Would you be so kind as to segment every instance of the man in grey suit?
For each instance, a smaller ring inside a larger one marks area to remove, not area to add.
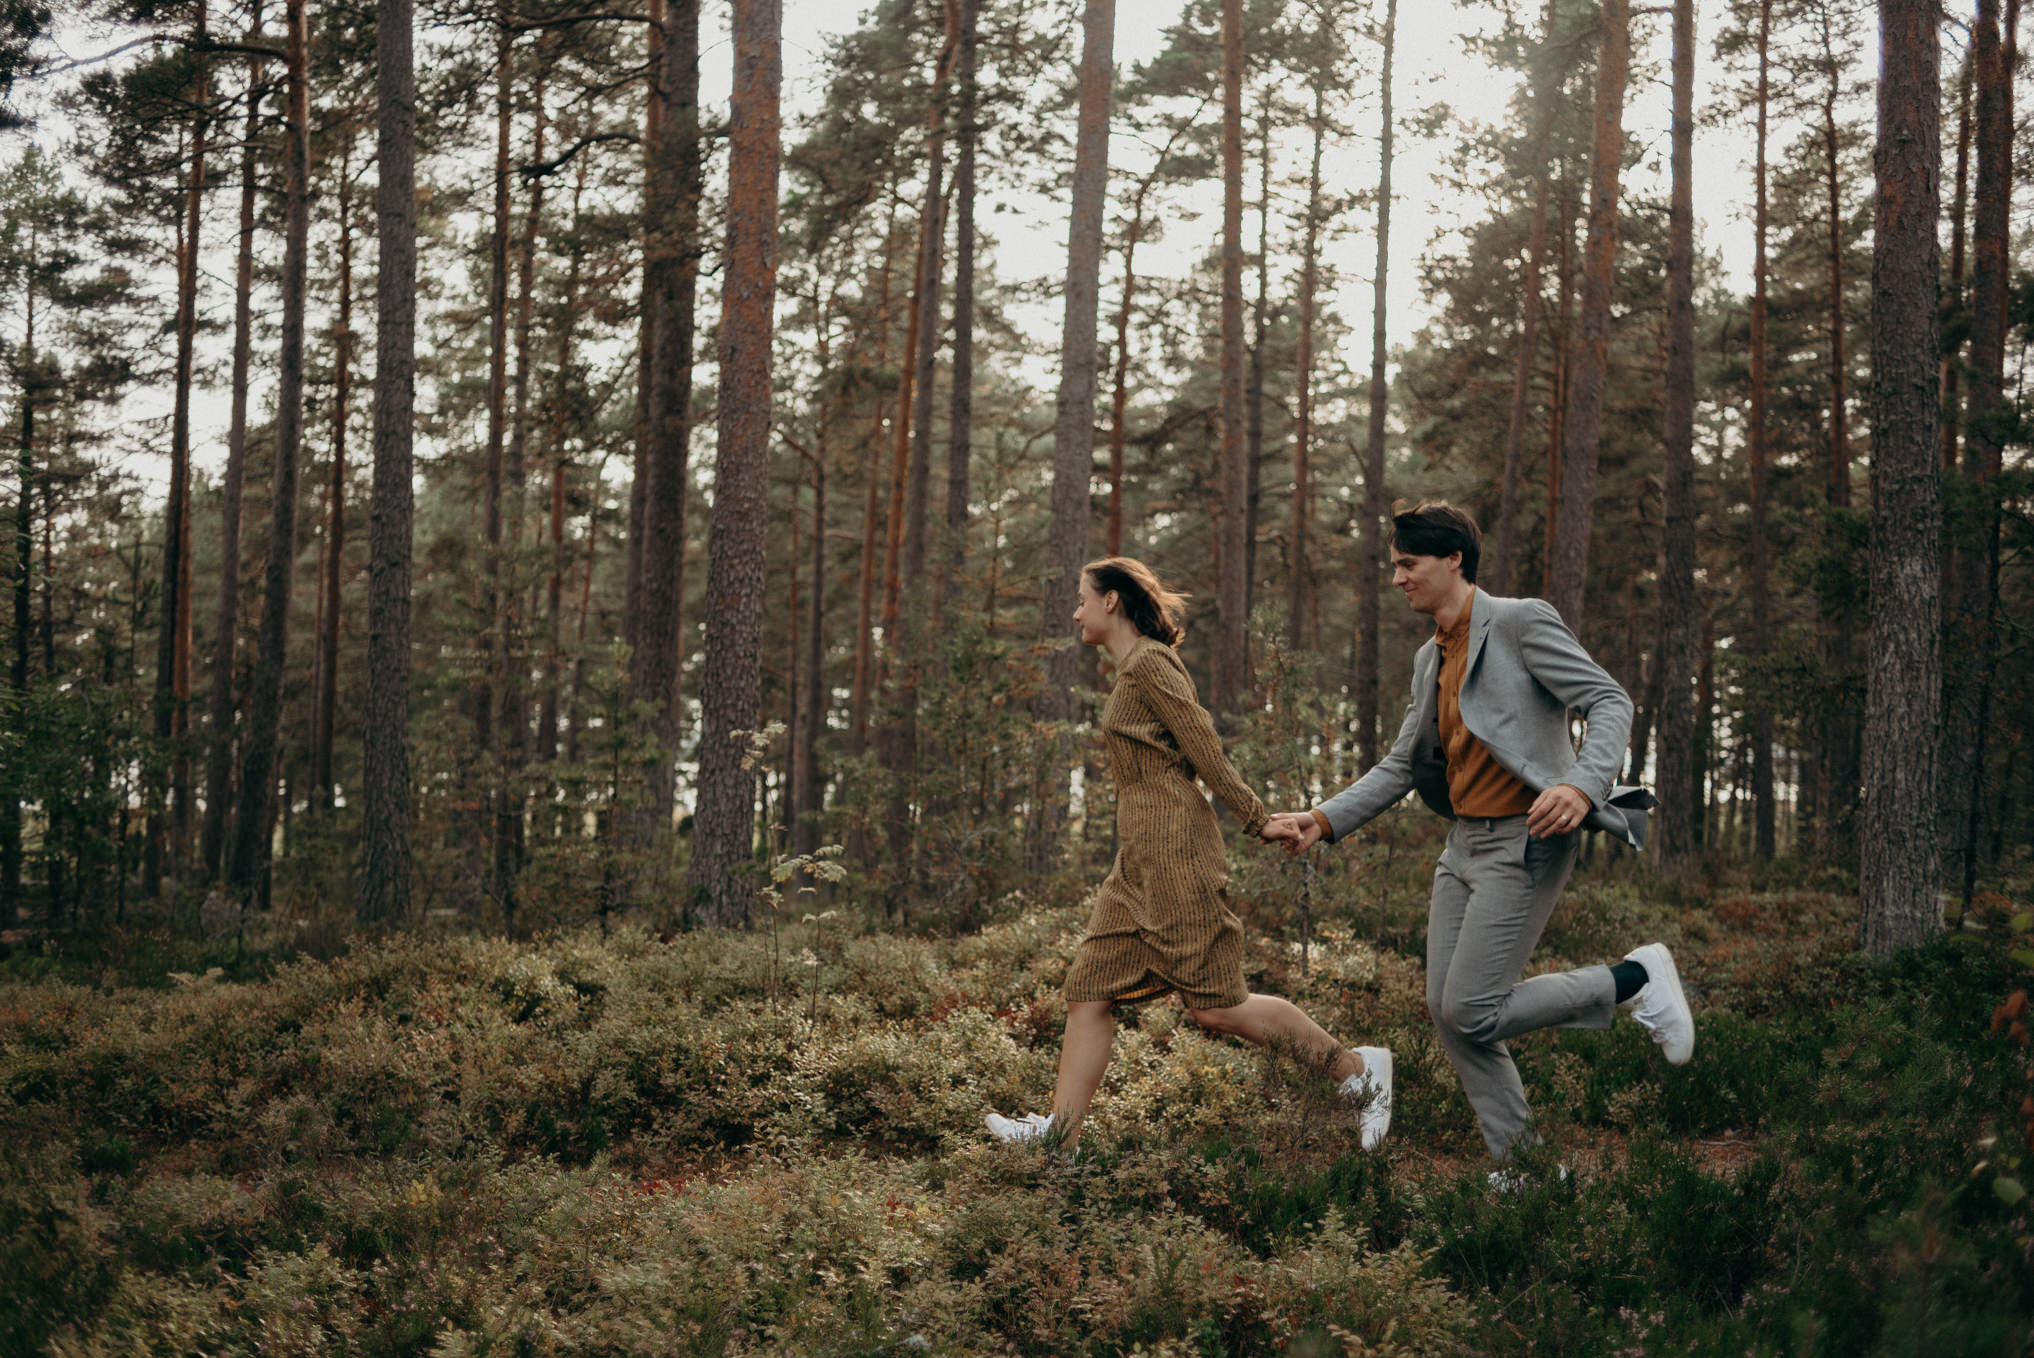
[[[1481,534],[1466,513],[1442,503],[1426,503],[1393,517],[1392,579],[1415,611],[1433,617],[1437,631],[1415,656],[1410,706],[1391,752],[1359,780],[1312,811],[1282,813],[1295,854],[1323,839],[1339,842],[1412,791],[1454,823],[1434,876],[1427,941],[1427,1006],[1473,1108],[1491,1157],[1501,1164],[1529,1127],[1529,1108],[1505,1039],[1548,1026],[1607,1029],[1618,1006],[1628,1009],[1676,1065],[1692,1055],[1695,1027],[1668,948],[1656,942],[1637,949],[1618,964],[1518,979],[1575,864],[1582,828],[1599,829],[1641,848],[1650,793],[1613,784],[1628,741],[1633,708],[1623,688],[1592,660],[1553,608],[1542,600],[1497,598],[1475,588]],[[1571,710],[1584,718],[1585,734],[1578,752],[1568,735]],[[1515,1181],[1502,1169],[1491,1180],[1502,1189]]]

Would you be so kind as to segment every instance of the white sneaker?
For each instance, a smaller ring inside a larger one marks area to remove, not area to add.
[[[1354,1050],[1364,1061],[1364,1070],[1349,1077],[1340,1085],[1338,1092],[1353,1101],[1361,1100],[1359,1119],[1359,1146],[1365,1152],[1372,1150],[1384,1139],[1390,1125],[1393,1082],[1393,1059],[1389,1050],[1378,1047],[1359,1047]]]
[[[989,1113],[985,1120],[988,1132],[998,1140],[1005,1143],[1018,1143],[1043,1139],[1053,1122],[1050,1116],[1033,1113],[1017,1118],[1007,1118],[997,1113]]]
[[[1695,1040],[1695,1024],[1670,952],[1664,944],[1652,943],[1633,950],[1625,959],[1641,965],[1647,973],[1648,983],[1622,1004],[1661,1047],[1669,1064],[1684,1065],[1691,1057]]]
[[[1499,1195],[1510,1196],[1531,1184],[1531,1178],[1520,1171],[1500,1169],[1489,1172],[1487,1178],[1491,1189]],[[1556,1169],[1556,1182],[1566,1182],[1570,1176],[1566,1164],[1557,1164]]]

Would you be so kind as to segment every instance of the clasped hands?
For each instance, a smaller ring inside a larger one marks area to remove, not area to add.
[[[1310,811],[1276,813],[1270,816],[1258,832],[1262,841],[1267,844],[1282,843],[1289,855],[1298,856],[1322,839],[1322,831],[1319,823]]]
[[[1527,832],[1536,839],[1574,832],[1583,825],[1594,805],[1587,795],[1571,785],[1557,784],[1539,793],[1527,813]],[[1290,855],[1301,855],[1324,837],[1321,824],[1311,811],[1277,812],[1268,818],[1258,833],[1264,844],[1282,843]]]

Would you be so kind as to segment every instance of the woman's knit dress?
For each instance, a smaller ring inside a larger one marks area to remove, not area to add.
[[[1191,677],[1171,646],[1141,635],[1126,658],[1101,716],[1118,796],[1118,858],[1104,883],[1064,986],[1068,1001],[1142,1002],[1175,991],[1194,1009],[1226,1008],[1242,1003],[1248,994],[1242,971],[1240,924],[1227,906],[1224,840],[1213,809],[1194,781],[1197,773],[1254,835],[1268,818],[1264,806],[1234,772],[1207,712],[1199,706]]]

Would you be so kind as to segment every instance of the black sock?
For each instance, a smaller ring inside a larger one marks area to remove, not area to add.
[[[1615,1002],[1622,1003],[1629,999],[1648,983],[1649,976],[1642,964],[1627,959],[1609,967],[1615,986]]]

